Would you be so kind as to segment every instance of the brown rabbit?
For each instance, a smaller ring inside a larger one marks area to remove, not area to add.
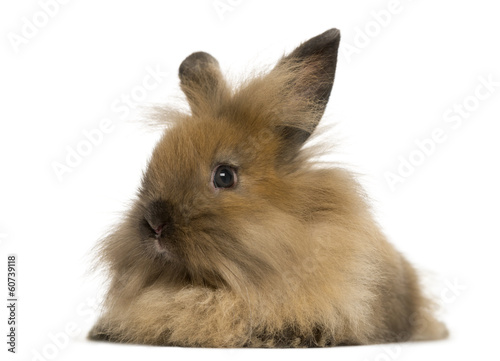
[[[433,317],[433,304],[423,296],[415,270],[386,240],[373,219],[362,190],[349,171],[335,167],[320,167],[311,160],[312,153],[302,148],[321,119],[331,92],[335,73],[340,35],[338,30],[332,29],[309,40],[281,59],[269,73],[249,80],[234,92],[226,83],[216,60],[205,52],[194,53],[185,59],[179,69],[180,82],[191,109],[191,114],[175,115],[163,113],[169,126],[155,149],[132,207],[99,247],[99,260],[109,272],[110,282],[102,316],[89,334],[90,339],[143,344],[209,347],[304,347],[364,344],[410,340],[434,340],[447,336],[446,327]]]

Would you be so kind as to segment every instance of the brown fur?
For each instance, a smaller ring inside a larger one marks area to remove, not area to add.
[[[206,53],[195,53],[184,61],[178,73],[192,113],[165,120],[173,125],[167,129],[154,151],[136,199],[129,212],[99,246],[99,259],[107,268],[111,280],[102,316],[88,336],[92,339],[159,345],[218,347],[304,347],[438,339],[446,336],[446,328],[432,316],[433,306],[423,295],[414,269],[386,240],[373,219],[360,186],[348,171],[338,168],[320,168],[311,161],[311,154],[301,148],[321,118],[333,83],[339,39],[339,31],[331,30],[310,40],[282,59],[270,73],[249,80],[236,91],[230,91],[220,72],[217,61]],[[227,164],[237,169],[238,184],[230,189],[214,189],[211,182],[212,170],[219,164]],[[159,239],[163,252],[154,247],[155,238],[148,223],[156,217],[169,227]]]

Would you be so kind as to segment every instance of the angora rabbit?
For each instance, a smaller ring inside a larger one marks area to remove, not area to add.
[[[235,90],[228,86],[214,57],[204,52],[192,53],[179,67],[180,84],[192,113],[174,116],[164,113],[170,123],[153,152],[133,205],[120,222],[99,246],[99,262],[109,271],[110,283],[101,318],[90,332],[89,339],[142,344],[204,347],[310,347],[440,339],[448,335],[445,326],[433,317],[433,303],[423,295],[415,270],[388,242],[373,219],[360,186],[348,171],[337,167],[321,167],[311,160],[312,153],[302,148],[321,119],[330,95],[334,79],[340,35],[338,29],[331,29],[307,41],[279,61],[268,74],[254,77]]]

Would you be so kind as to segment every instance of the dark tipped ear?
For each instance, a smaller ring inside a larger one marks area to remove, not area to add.
[[[333,85],[335,74],[340,37],[340,31],[336,29],[331,29],[303,43],[291,53],[280,60],[273,71],[292,69],[294,75],[291,80],[291,91],[286,96],[296,98],[306,107],[310,107],[312,119],[303,119],[307,124],[288,125],[280,128],[280,132],[285,140],[285,144],[290,149],[284,150],[292,157],[308,138],[319,122],[325,110]]]
[[[310,68],[308,73],[316,79],[316,82],[308,82],[302,85],[313,86],[309,89],[302,88],[300,82],[296,84],[298,92],[307,92],[302,95],[310,97],[313,101],[322,102],[325,107],[333,85],[337,61],[338,51],[340,40],[340,31],[337,29],[331,29],[305,42],[298,47],[291,53],[283,58],[277,65],[278,68],[282,63],[296,62]]]
[[[179,76],[181,84],[181,88],[185,94],[190,105],[192,113],[196,115],[215,111],[228,95],[229,91],[226,83],[221,73],[218,61],[208,53],[202,52],[195,52],[187,57],[181,64],[179,68]]]

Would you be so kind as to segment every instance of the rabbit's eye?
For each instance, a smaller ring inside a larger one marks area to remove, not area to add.
[[[215,170],[213,174],[213,183],[215,188],[229,188],[235,185],[237,180],[236,172],[232,167],[225,165],[219,165]]]

